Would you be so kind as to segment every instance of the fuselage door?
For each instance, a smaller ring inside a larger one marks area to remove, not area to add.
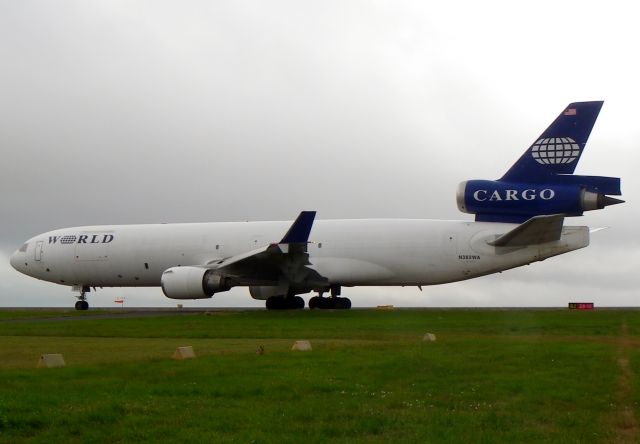
[[[41,261],[43,249],[43,245],[44,241],[37,241],[36,244],[34,252],[34,257],[35,261]]]

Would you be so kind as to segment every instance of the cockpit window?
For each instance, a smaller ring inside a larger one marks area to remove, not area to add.
[[[26,252],[28,247],[28,243],[23,244],[20,248],[19,251],[20,252]]]

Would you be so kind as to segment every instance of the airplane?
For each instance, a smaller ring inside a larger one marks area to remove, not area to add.
[[[233,222],[90,226],[58,229],[38,235],[26,241],[10,258],[11,265],[18,271],[34,278],[72,287],[77,294],[76,310],[88,310],[87,292],[105,287],[161,287],[165,297],[180,300],[209,298],[238,286],[247,287],[252,298],[266,301],[266,309],[302,309],[306,304],[301,294],[317,292],[307,303],[310,309],[349,309],[352,301],[340,296],[342,287],[365,286],[425,286],[466,280],[526,265],[588,246],[590,230],[585,226],[565,226],[563,219],[624,202],[611,196],[621,196],[620,178],[573,175],[602,106],[602,101],[570,103],[502,177],[496,180],[471,180],[460,183],[456,197],[461,212],[475,215],[475,221],[405,219],[315,220],[316,211],[301,211],[295,221]]]

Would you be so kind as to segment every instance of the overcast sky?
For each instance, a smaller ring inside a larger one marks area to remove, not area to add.
[[[572,300],[595,301],[597,305],[638,305],[640,250],[635,197],[638,193],[640,72],[637,51],[640,33],[634,4],[626,1],[450,2],[412,1],[64,1],[0,0],[0,306],[73,306],[70,288],[37,281],[12,270],[7,258],[25,239],[52,229],[76,225],[253,220],[291,220],[303,209],[318,210],[318,218],[399,218],[472,219],[456,210],[456,184],[471,178],[499,178],[570,101],[606,100],[576,174],[621,176],[626,204],[567,220],[567,224],[612,227],[593,236],[590,247],[523,268],[466,282],[426,288],[364,288],[344,290],[356,306],[387,304],[411,306],[561,306]],[[113,298],[125,296],[127,306],[175,306],[159,289],[109,289],[90,295],[93,306],[114,306]],[[249,297],[247,289],[236,289],[201,302],[185,302],[185,306],[263,306]]]

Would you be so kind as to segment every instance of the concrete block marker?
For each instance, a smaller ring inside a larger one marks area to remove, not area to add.
[[[177,348],[173,355],[173,359],[179,360],[192,359],[196,358],[194,351],[192,346],[182,346]]]
[[[297,340],[293,345],[291,349],[293,351],[312,351],[312,348],[309,340]]]
[[[423,338],[423,341],[428,342],[432,342],[436,341],[436,335],[432,333],[426,333]]]
[[[37,368],[48,368],[65,367],[65,362],[62,354],[44,354],[40,356],[37,364]]]

